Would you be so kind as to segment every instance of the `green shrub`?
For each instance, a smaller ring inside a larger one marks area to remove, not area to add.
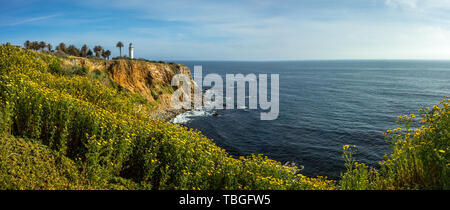
[[[0,140],[0,189],[88,189],[90,188],[80,174],[75,163],[71,160],[63,156],[56,153],[42,145],[26,140],[18,138],[1,137]]]
[[[60,75],[64,75],[65,73],[65,72],[62,67],[60,62],[59,59],[53,59],[49,65],[48,70],[51,73],[59,74]]]
[[[89,67],[87,66],[73,66],[71,71],[74,72],[71,74],[81,76],[86,76],[89,71]]]

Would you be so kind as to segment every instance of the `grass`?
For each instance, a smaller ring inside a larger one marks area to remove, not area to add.
[[[0,189],[226,189],[323,190],[346,189],[448,189],[448,143],[449,137],[448,98],[431,110],[423,112],[422,128],[411,133],[408,128],[387,132],[385,137],[393,144],[393,155],[387,156],[380,170],[375,170],[353,160],[354,147],[345,146],[343,155],[346,160],[347,170],[338,182],[322,177],[308,177],[294,173],[295,169],[260,155],[252,155],[248,157],[233,158],[228,153],[198,131],[166,122],[148,120],[149,103],[140,96],[119,88],[108,82],[106,75],[96,72],[84,74],[73,74],[61,73],[61,58],[8,45],[1,45],[0,53]],[[410,123],[411,118],[401,118],[402,123]],[[171,93],[173,89],[166,88],[162,93]],[[76,72],[80,67],[75,67],[68,72]]]

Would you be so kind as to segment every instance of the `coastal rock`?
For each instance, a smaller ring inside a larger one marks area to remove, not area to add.
[[[150,118],[157,120],[164,120],[168,121],[172,118],[187,110],[173,110],[171,102],[172,93],[179,87],[172,87],[171,82],[173,77],[177,74],[185,74],[190,77],[193,88],[197,87],[192,79],[190,69],[186,66],[181,64],[169,63],[152,62],[144,60],[129,60],[125,59],[111,60],[90,59],[77,57],[69,57],[63,59],[64,65],[72,66],[76,65],[81,66],[87,66],[91,72],[98,71],[108,72],[109,77],[118,84],[134,93],[137,93],[141,95],[150,102],[155,102],[157,106],[155,112],[151,114]]]

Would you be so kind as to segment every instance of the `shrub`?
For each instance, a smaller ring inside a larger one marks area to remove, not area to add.
[[[393,154],[385,155],[385,160],[380,161],[380,171],[371,170],[363,164],[356,163],[350,156],[353,152],[346,147],[344,151],[344,156],[347,162],[347,171],[340,182],[341,187],[348,189],[450,189],[450,158],[449,154],[450,126],[450,108],[449,104],[450,100],[448,96],[433,108],[419,109],[420,120],[413,114],[400,116],[398,121],[399,127],[384,133],[387,141],[391,144]],[[348,167],[353,164],[357,167]]]
[[[88,189],[90,188],[80,174],[75,163],[71,160],[63,156],[56,153],[42,145],[24,139],[16,138],[2,137],[0,140],[0,188],[3,189]]]
[[[60,63],[59,59],[53,59],[49,65],[48,70],[50,73],[61,74],[59,75],[64,75],[65,73],[61,65],[61,61]]]
[[[89,71],[89,67],[87,66],[73,66],[72,69],[73,74],[75,75],[82,76],[86,76]]]

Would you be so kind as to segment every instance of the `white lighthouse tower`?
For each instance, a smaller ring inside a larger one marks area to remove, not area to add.
[[[134,59],[134,54],[133,50],[134,50],[132,43],[130,43],[129,46],[129,57],[132,59]]]

